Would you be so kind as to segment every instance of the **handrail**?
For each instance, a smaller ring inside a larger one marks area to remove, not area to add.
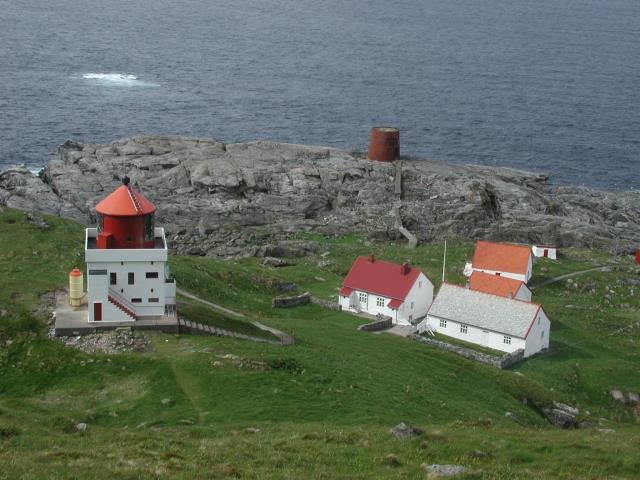
[[[122,295],[110,288],[108,289],[109,295],[111,295],[112,296],[125,307],[129,309],[135,316],[136,308],[132,303],[125,299]]]

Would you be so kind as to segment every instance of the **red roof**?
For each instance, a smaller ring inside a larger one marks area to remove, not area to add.
[[[138,216],[150,214],[156,212],[156,207],[140,193],[135,190],[128,185],[122,185],[96,205],[96,210],[99,214],[114,216]]]
[[[342,296],[349,296],[353,291],[353,289],[348,287],[342,287],[339,293]]]
[[[403,303],[401,300],[393,299],[389,301],[389,302],[387,305],[389,308],[397,310],[401,305]]]
[[[472,262],[473,269],[482,269],[522,274],[526,274],[531,254],[531,248],[527,246],[502,243],[497,243],[478,240]]]
[[[513,298],[524,283],[521,281],[502,276],[490,274],[478,271],[474,271],[470,278],[470,289],[473,290],[509,298]]]
[[[375,259],[372,262],[370,257],[359,256],[354,262],[348,274],[343,282],[342,289],[348,288],[403,301],[404,300],[420,274],[422,273],[420,269],[411,267],[407,267],[408,271],[403,275],[403,266],[396,264]]]

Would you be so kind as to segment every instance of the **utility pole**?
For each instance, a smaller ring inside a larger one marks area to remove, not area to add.
[[[442,273],[442,283],[444,283],[445,279],[446,258],[447,246],[447,242],[445,237],[444,244],[443,264]]]

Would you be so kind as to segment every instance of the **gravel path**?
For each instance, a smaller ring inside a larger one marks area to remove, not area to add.
[[[588,269],[569,273],[552,278],[541,283],[537,285],[529,287],[531,291],[532,290],[554,283],[565,279],[580,275],[591,272],[598,271],[607,271],[611,267],[596,267],[594,268]]]

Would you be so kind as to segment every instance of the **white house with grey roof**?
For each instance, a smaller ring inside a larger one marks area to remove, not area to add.
[[[550,321],[540,305],[516,299],[507,298],[445,283],[441,288],[428,311],[427,316],[418,326],[418,332],[432,331],[455,338],[505,352],[512,352],[520,349],[524,349],[524,358],[549,347]]]

